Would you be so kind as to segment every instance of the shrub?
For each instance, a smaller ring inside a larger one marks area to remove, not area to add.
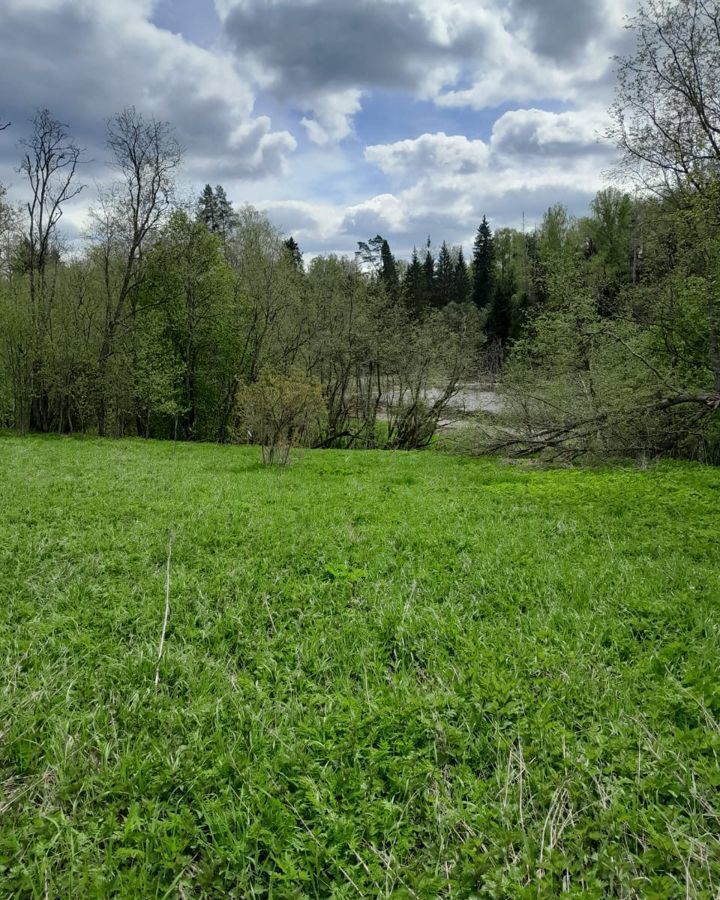
[[[242,441],[247,437],[251,442],[260,444],[263,463],[287,465],[293,447],[312,443],[327,412],[320,383],[313,379],[296,375],[287,376],[271,373],[263,373],[256,382],[241,386],[237,394],[235,436]]]

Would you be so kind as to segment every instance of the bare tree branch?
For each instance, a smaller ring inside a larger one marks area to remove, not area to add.
[[[108,122],[108,146],[113,154],[112,166],[119,174],[119,180],[102,195],[99,209],[95,213],[96,227],[103,255],[106,298],[106,317],[99,362],[100,377],[103,382],[113,348],[115,333],[123,319],[129,299],[140,283],[143,272],[143,257],[146,244],[160,225],[171,206],[175,171],[181,163],[183,151],[168,123],[151,118],[147,119],[133,107],[128,107]],[[105,404],[102,398],[98,414],[98,430],[101,435],[105,433]],[[121,258],[119,281],[111,277],[111,267]]]
[[[717,62],[720,57],[720,4],[715,0],[645,0],[629,23],[636,33],[636,50],[628,57],[618,59],[618,81],[612,114],[614,122],[607,134],[625,154],[625,161],[645,184],[677,188],[686,180],[697,191],[720,173],[720,71]]]
[[[45,272],[49,254],[55,238],[57,226],[63,214],[65,204],[77,196],[85,186],[75,182],[75,176],[83,151],[69,137],[66,130],[67,126],[54,119],[47,109],[38,111],[33,121],[33,131],[30,138],[21,142],[24,152],[19,171],[24,174],[29,182],[31,197],[27,204],[29,266],[31,297],[34,303],[38,301],[38,291],[45,291]]]

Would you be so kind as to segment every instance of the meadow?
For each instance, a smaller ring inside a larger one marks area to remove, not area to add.
[[[434,453],[310,451],[287,468],[261,466],[258,448],[86,439],[0,437],[0,897],[311,897],[714,897],[720,890],[720,470],[672,461],[646,467],[546,468]],[[172,541],[169,620],[156,684],[170,534]]]

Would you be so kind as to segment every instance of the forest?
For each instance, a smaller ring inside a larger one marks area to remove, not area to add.
[[[421,241],[409,260],[397,259],[381,234],[359,242],[355,259],[317,256],[306,263],[295,239],[279,233],[264,214],[249,206],[234,208],[222,186],[207,185],[195,202],[180,202],[175,189],[184,154],[171,125],[128,107],[108,120],[107,160],[116,178],[100,189],[81,243],[64,244],[60,222],[68,203],[81,194],[83,153],[68,129],[47,110],[36,112],[31,131],[19,144],[26,202],[14,206],[0,187],[0,427],[28,431],[261,443],[270,452],[291,446],[416,449],[430,445],[454,397],[468,380],[492,382],[502,399],[502,414],[467,422],[466,448],[512,454],[674,456],[720,462],[720,183],[720,116],[717,65],[718,17],[712,8],[697,2],[689,20],[679,5],[650,6],[634,20],[638,47],[620,63],[609,138],[619,147],[621,162],[611,184],[599,192],[582,218],[555,204],[535,227],[516,229],[481,220],[469,260],[460,247]]]

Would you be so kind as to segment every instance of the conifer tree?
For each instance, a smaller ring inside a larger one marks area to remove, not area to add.
[[[373,238],[366,242],[362,241],[358,241],[358,249],[355,253],[356,258],[368,269],[375,275],[379,274],[382,262],[382,250],[384,242],[384,238],[378,234]]]
[[[398,300],[400,289],[396,263],[387,240],[383,240],[381,247],[380,281],[384,286],[388,296],[394,300]]]
[[[468,270],[465,260],[462,247],[459,247],[453,273],[453,283],[452,298],[455,303],[462,304],[466,303],[470,298],[471,288]]]
[[[303,255],[298,244],[294,238],[291,236],[286,240],[284,241],[284,245],[296,270],[302,272],[304,268],[303,259]]]
[[[205,224],[209,231],[220,236],[225,242],[239,221],[222,185],[218,185],[213,189],[210,184],[206,184],[197,202],[196,211],[197,219]]]
[[[217,223],[216,230],[224,241],[228,238],[233,230],[239,224],[239,219],[233,208],[232,204],[228,199],[225,190],[221,185],[216,185],[214,194],[216,218]]]
[[[218,230],[218,219],[216,201],[214,193],[210,184],[206,184],[197,202],[196,213],[197,219],[203,222],[209,230],[214,233]]]
[[[436,289],[435,280],[435,262],[432,254],[430,238],[428,238],[425,259],[423,265],[423,290],[422,307],[435,306],[435,293]]]
[[[518,250],[522,248],[522,235],[512,229],[503,228],[497,230],[493,238],[493,293],[486,325],[486,331],[489,337],[504,346],[509,339],[513,330],[513,315],[517,306],[518,273],[519,259]]]
[[[410,310],[418,317],[422,311],[424,294],[424,273],[422,264],[420,262],[417,249],[413,248],[411,261],[404,274],[402,285],[402,296],[405,303]]]
[[[445,240],[441,247],[436,266],[435,281],[435,305],[440,306],[446,306],[453,298],[454,274],[454,267],[451,252]]]
[[[494,250],[492,233],[486,217],[484,215],[474,243],[473,264],[473,301],[480,310],[488,309],[492,303],[494,284]]]
[[[495,287],[486,328],[488,336],[496,339],[504,346],[511,336],[513,325],[513,299],[516,289],[516,281],[514,272],[510,270],[503,278],[499,279]]]

